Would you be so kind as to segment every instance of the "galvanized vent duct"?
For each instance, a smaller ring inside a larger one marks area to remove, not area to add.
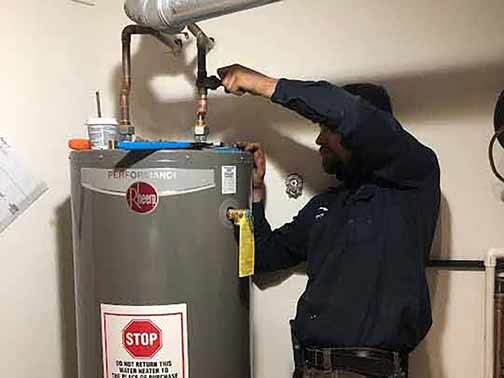
[[[126,0],[124,8],[129,18],[138,24],[151,27],[169,33],[178,33],[189,24],[203,20],[212,18],[244,10],[269,4],[281,0]]]

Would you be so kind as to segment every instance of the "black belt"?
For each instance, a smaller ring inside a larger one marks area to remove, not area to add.
[[[369,376],[384,377],[404,377],[407,370],[407,354],[401,355],[400,353],[371,348],[325,348],[321,349],[313,348],[303,348],[303,358],[308,367],[324,371],[336,371],[341,370]]]

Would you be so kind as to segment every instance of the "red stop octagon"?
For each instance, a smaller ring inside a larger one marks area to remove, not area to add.
[[[133,320],[122,330],[122,339],[124,348],[128,351],[129,354],[135,358],[143,359],[147,358],[151,358],[162,348],[162,332],[154,323],[149,320]]]

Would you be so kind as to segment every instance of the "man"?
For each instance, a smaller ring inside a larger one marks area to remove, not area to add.
[[[306,82],[271,78],[237,64],[218,71],[227,92],[239,95],[249,93],[264,97],[295,111],[321,126],[317,140],[324,170],[338,178],[343,184],[314,197],[291,222],[273,232],[264,216],[264,190],[265,156],[258,144],[243,144],[244,149],[253,153],[255,164],[253,179],[253,207],[258,271],[271,271],[290,267],[307,260],[308,283],[305,291],[299,300],[293,328],[302,348],[303,377],[337,376],[338,362],[349,348],[372,348],[392,352],[392,356],[406,355],[415,348],[431,327],[431,314],[428,288],[425,276],[425,267],[436,226],[440,201],[439,168],[436,155],[404,130],[393,116],[389,97],[383,88],[367,84],[338,87],[325,82]],[[365,370],[350,368],[355,372],[365,374]]]

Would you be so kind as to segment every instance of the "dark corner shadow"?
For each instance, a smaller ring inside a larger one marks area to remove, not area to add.
[[[70,198],[67,198],[56,210],[57,227],[58,269],[58,274],[59,288],[61,325],[63,372],[63,377],[77,377],[76,321],[75,316],[74,274],[73,263],[72,223]]]
[[[450,274],[445,274],[441,275],[439,269],[430,268],[427,272],[427,277],[430,291],[433,315],[433,325],[427,337],[412,354],[410,364],[412,368],[410,373],[411,378],[448,378],[442,364],[443,357],[441,345],[447,321],[448,300],[446,296],[450,288]],[[452,256],[451,233],[451,215],[449,205],[446,197],[442,193],[438,223],[431,251],[431,258],[436,259],[448,259]]]
[[[504,61],[495,61],[477,65],[457,67],[450,69],[442,69],[434,71],[417,72],[394,76],[368,78],[372,81],[384,85],[390,92],[395,109],[405,121],[440,119],[450,121],[474,116],[489,111],[488,118],[493,117],[493,107],[497,101],[498,95],[504,87]]]

